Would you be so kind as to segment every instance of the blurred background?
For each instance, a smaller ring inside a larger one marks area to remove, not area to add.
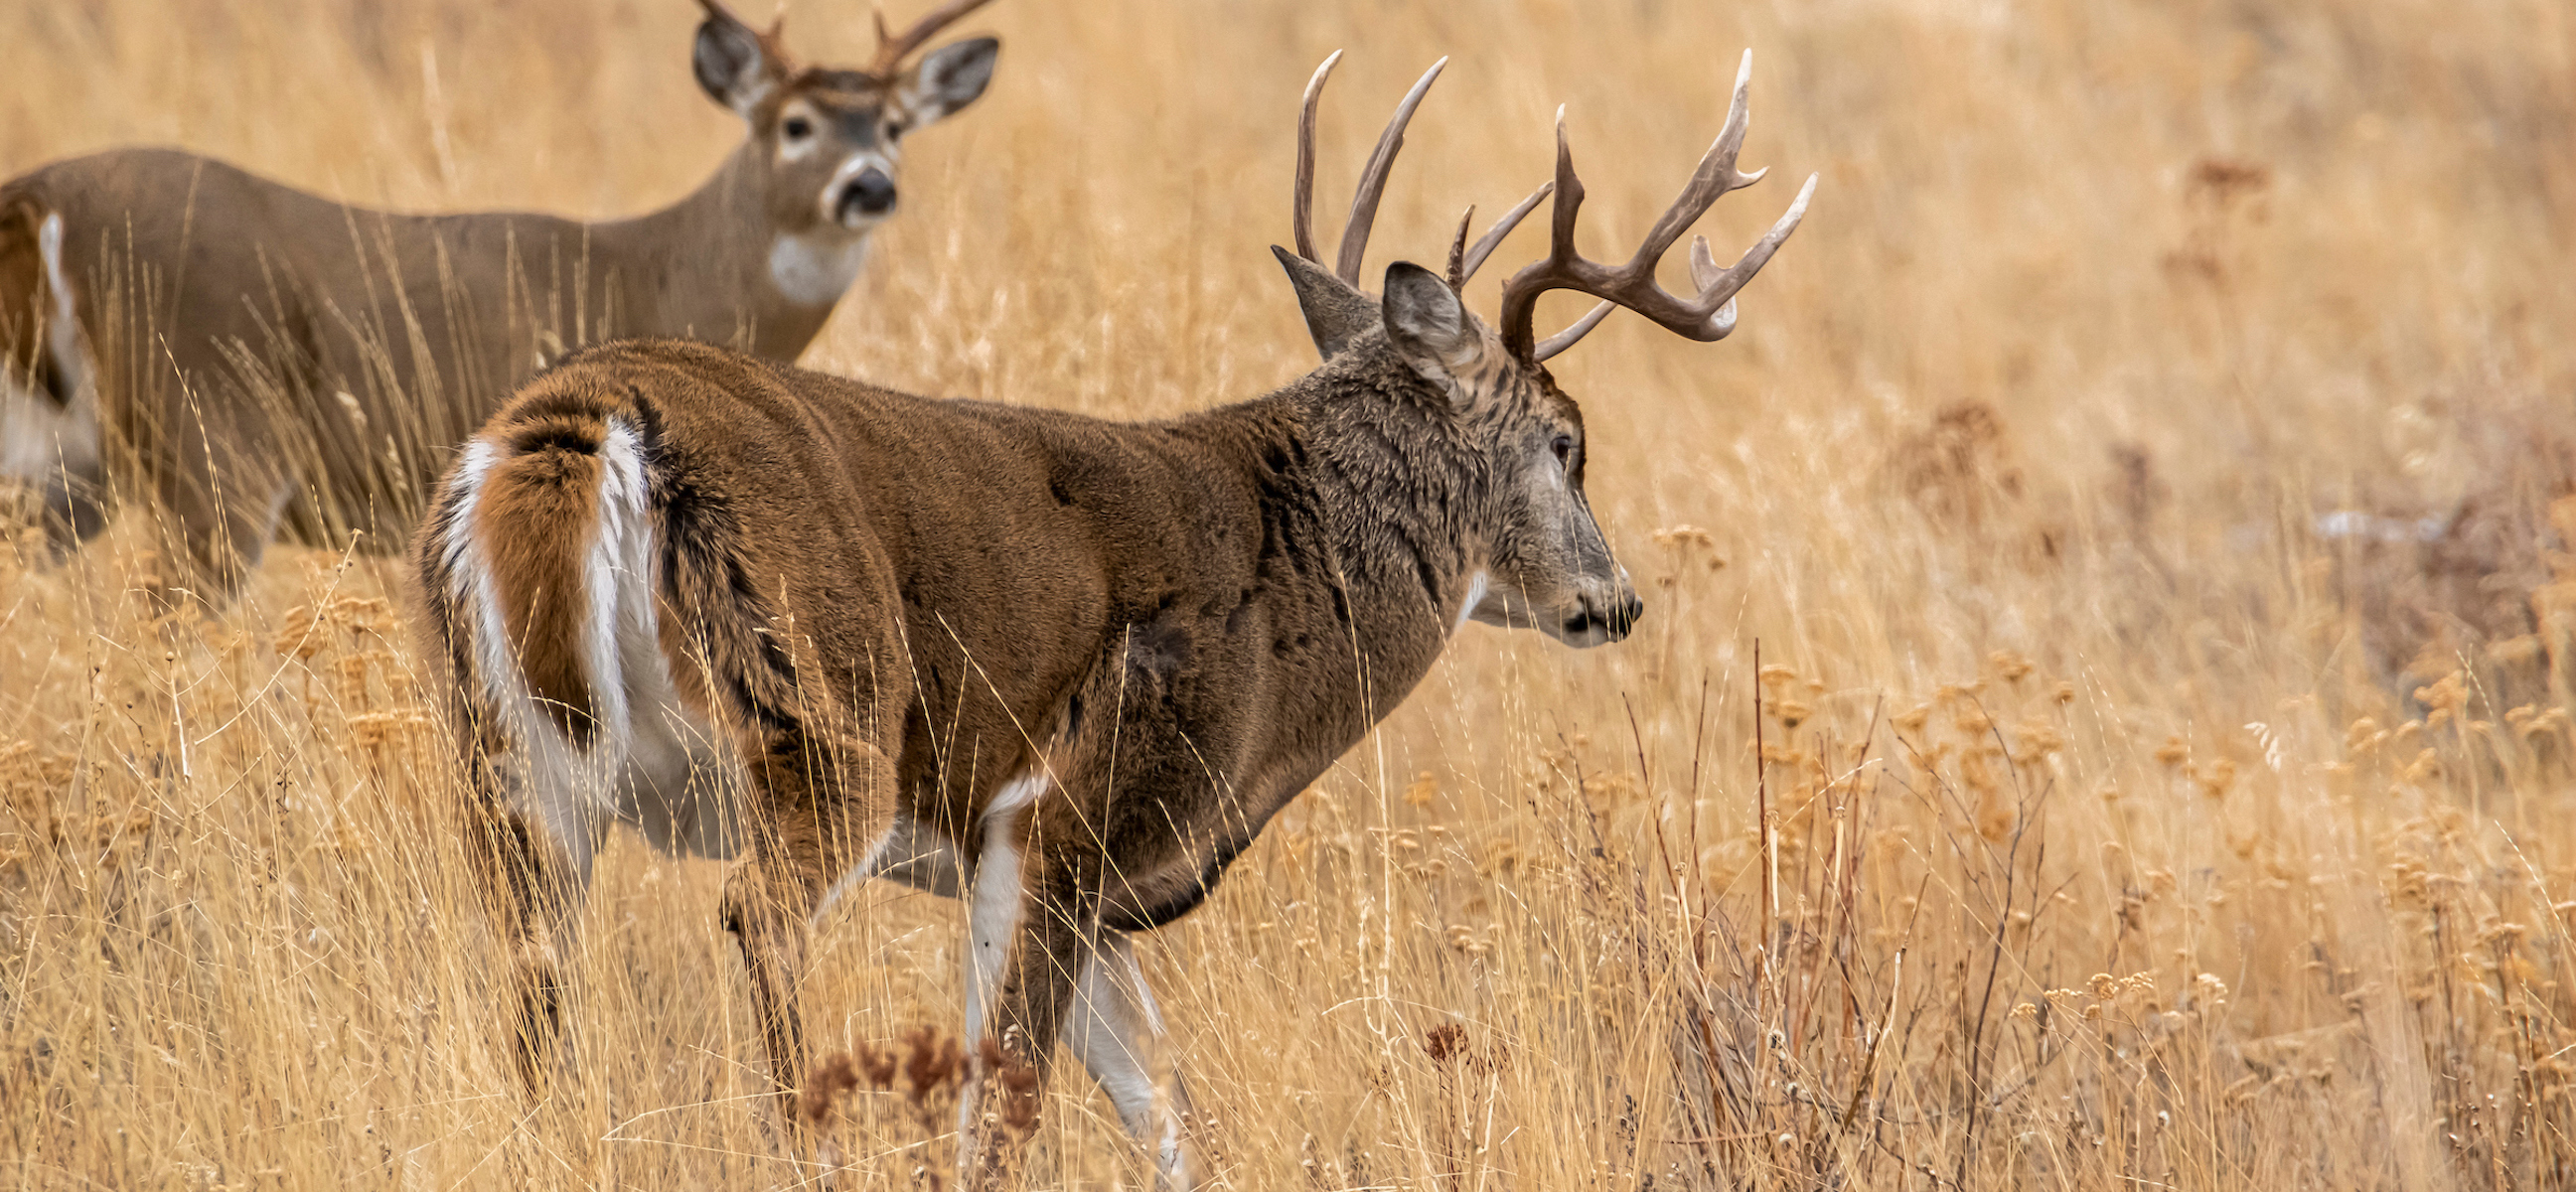
[[[1760,235],[1811,171],[1823,177],[1808,221],[1743,297],[1737,333],[1700,346],[1619,314],[1551,368],[1586,410],[1592,502],[1649,604],[1638,636],[1596,652],[1474,626],[1402,709],[1280,820],[1207,907],[1148,946],[1216,1175],[1234,1187],[2506,1187],[2576,1182],[2572,676],[2576,658],[2576,13],[2547,0],[1961,0],[1001,4],[961,25],[1005,41],[989,95],[907,146],[904,206],[805,364],[903,389],[1140,419],[1258,395],[1314,364],[1270,244],[1286,242],[1298,94],[1320,59],[1347,50],[1322,107],[1318,232],[1328,239],[1384,115],[1432,58],[1452,56],[1397,161],[1369,262],[1438,261],[1463,206],[1494,214],[1549,176],[1552,112],[1565,104],[1592,256],[1624,256],[1717,133],[1740,51],[1755,50],[1748,165],[1776,171],[1701,222],[1722,259]],[[157,619],[134,593],[153,568],[145,532],[123,526],[59,566],[22,535],[0,569],[0,1170],[27,1187],[680,1186],[794,1179],[767,1121],[738,961],[713,919],[718,866],[614,847],[593,896],[575,1058],[585,1078],[533,1109],[513,1088],[491,1014],[489,946],[439,829],[450,774],[409,666],[397,573],[326,552],[274,550],[243,606],[222,618]],[[688,2],[18,3],[1,8],[0,175],[111,145],[170,143],[333,197],[405,209],[634,214],[685,195],[744,135],[692,80]],[[958,907],[873,889],[825,918],[808,1010],[824,1048],[866,1048],[957,1019]],[[861,1092],[843,1118],[857,1184],[912,1187],[945,1164],[936,1092]],[[1107,1104],[1067,1069],[1040,1125],[1037,1178],[1052,1187],[1140,1181]],[[863,63],[873,48],[865,5],[802,0],[785,8],[787,44],[812,61]],[[1544,248],[1535,226],[1506,244],[1469,298],[1490,319],[1500,278]]]

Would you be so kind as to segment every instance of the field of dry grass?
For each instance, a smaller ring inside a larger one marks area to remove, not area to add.
[[[1410,702],[1277,822],[1207,907],[1148,943],[1222,1184],[1238,1188],[2509,1188],[2576,1184],[2576,413],[2576,17],[2555,0],[1855,0],[1724,6],[1668,0],[1491,0],[1435,5],[1006,0],[975,20],[1006,39],[991,95],[911,147],[905,209],[807,364],[917,390],[1142,417],[1258,394],[1312,362],[1268,243],[1284,240],[1296,94],[1326,51],[1350,50],[1326,109],[1324,193],[1346,189],[1388,103],[1434,55],[1455,55],[1398,164],[1376,254],[1434,260],[1461,205],[1507,203],[1546,175],[1551,110],[1566,102],[1596,250],[1634,241],[1716,129],[1739,48],[1757,50],[1750,162],[1784,176],[1719,204],[1711,239],[1749,243],[1811,170],[1824,178],[1808,223],[1748,293],[1732,340],[1693,346],[1623,315],[1558,363],[1593,428],[1592,500],[1650,604],[1640,635],[1598,652],[1472,627]],[[232,615],[154,623],[133,593],[155,566],[128,525],[60,567],[21,540],[0,569],[0,1182],[41,1188],[760,1187],[797,1178],[772,1141],[739,963],[713,917],[718,866],[611,848],[587,920],[573,1087],[531,1106],[498,1049],[496,961],[440,822],[454,775],[433,743],[384,575],[333,553],[278,550]],[[229,6],[110,0],[0,10],[0,174],[116,143],[175,142],[338,196],[410,207],[632,212],[683,194],[740,135],[691,83],[682,0],[483,5],[304,0]],[[879,1043],[958,1018],[959,908],[924,895],[871,888],[825,920],[807,1012],[826,1048]],[[1135,1185],[1144,1173],[1103,1100],[1069,1072],[1040,1121],[1036,1172],[1051,1187]],[[938,1112],[863,1095],[845,1131],[856,1186],[912,1187],[945,1158]],[[861,5],[798,0],[788,36],[815,58],[865,56]]]

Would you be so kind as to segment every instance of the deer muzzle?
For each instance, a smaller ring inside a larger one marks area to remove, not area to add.
[[[1573,611],[1563,619],[1556,636],[1571,646],[1585,647],[1617,642],[1628,636],[1643,615],[1642,601],[1623,585],[1619,591],[1605,596],[1584,595],[1579,598]]]
[[[880,168],[871,164],[843,183],[833,199],[834,218],[846,226],[853,226],[864,220],[880,218],[892,212],[898,202],[894,179]]]

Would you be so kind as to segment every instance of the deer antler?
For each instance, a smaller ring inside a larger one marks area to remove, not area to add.
[[[1366,246],[1383,192],[1411,116],[1449,60],[1444,56],[1429,67],[1399,104],[1365,166],[1353,198],[1350,215],[1337,251],[1334,273],[1344,283],[1358,288]],[[1294,245],[1299,256],[1322,265],[1312,235],[1312,200],[1315,151],[1314,140],[1317,107],[1324,84],[1342,56],[1338,49],[1319,66],[1305,90],[1299,122],[1297,167],[1292,212]],[[1540,196],[1533,196],[1476,246],[1472,259],[1479,264],[1512,223],[1534,205]],[[1464,224],[1458,249],[1453,249],[1453,264],[1464,248]],[[1475,264],[1467,264],[1466,273],[1473,273]]]
[[[881,8],[874,15],[879,50],[866,72],[879,79],[890,79],[901,66],[903,60],[940,31],[991,0],[948,0],[910,26],[899,37],[890,33]]]
[[[1460,291],[1499,244],[1539,202],[1554,191],[1556,183],[1547,182],[1512,208],[1470,247],[1466,239],[1475,210],[1471,204],[1462,216],[1449,257],[1448,282],[1453,291]]]
[[[1584,190],[1572,167],[1561,108],[1558,114],[1555,195],[1549,256],[1516,272],[1505,284],[1500,328],[1506,345],[1525,359],[1541,362],[1573,345],[1616,306],[1626,307],[1687,338],[1707,343],[1725,337],[1735,326],[1734,296],[1765,264],[1802,219],[1818,180],[1812,175],[1781,219],[1732,266],[1721,270],[1710,257],[1705,238],[1695,237],[1690,261],[1697,296],[1687,301],[1662,289],[1654,273],[1664,253],[1721,195],[1757,182],[1768,170],[1744,174],[1734,168],[1747,125],[1751,52],[1744,55],[1723,129],[1677,200],[1655,224],[1628,263],[1614,268],[1580,256],[1572,239]],[[1538,295],[1558,289],[1579,291],[1606,300],[1576,324],[1542,342],[1535,341],[1532,325]]]
[[[1352,203],[1351,216],[1336,254],[1335,275],[1348,285],[1358,287],[1365,248],[1391,167],[1412,114],[1449,59],[1443,57],[1422,76],[1398,106],[1365,167]],[[1293,242],[1299,257],[1321,265],[1312,234],[1312,211],[1316,115],[1322,89],[1343,54],[1337,49],[1317,68],[1303,95],[1298,131],[1298,150],[1292,218]],[[1466,209],[1450,252],[1448,278],[1453,290],[1462,289],[1495,248],[1557,185],[1549,181],[1518,204],[1471,246],[1466,242],[1475,207]]]

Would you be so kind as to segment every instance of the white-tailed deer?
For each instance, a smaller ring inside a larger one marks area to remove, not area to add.
[[[171,582],[219,604],[282,526],[309,540],[351,529],[388,545],[402,541],[429,488],[461,442],[546,358],[583,343],[634,335],[704,338],[786,361],[806,347],[859,270],[869,232],[894,211],[901,138],[971,103],[985,91],[999,48],[989,36],[954,42],[905,64],[930,36],[987,0],[950,0],[899,36],[878,23],[879,55],[862,70],[801,65],[784,50],[777,25],[757,33],[714,0],[704,0],[693,56],[698,83],[749,125],[750,137],[697,192],[652,215],[592,224],[527,212],[420,216],[363,209],[305,193],[206,158],[163,148],[117,150],[49,165],[0,185],[0,482],[32,491],[53,546],[64,550],[106,524],[110,496],[144,499],[164,516]]]
[[[1746,124],[1747,56],[1722,133],[1677,201],[1625,266],[1601,266],[1572,248],[1581,191],[1559,130],[1552,250],[1506,283],[1498,333],[1464,309],[1457,291],[1544,189],[1471,247],[1462,223],[1446,277],[1399,261],[1375,298],[1355,286],[1375,206],[1426,74],[1386,129],[1360,185],[1335,272],[1315,261],[1307,224],[1313,108],[1330,60],[1307,92],[1290,272],[1324,366],[1267,396],[1168,421],[1124,425],[1052,410],[911,397],[687,342],[626,342],[588,350],[533,381],[462,450],[417,537],[425,647],[442,666],[480,814],[470,837],[515,965],[520,1062],[540,1082],[555,1038],[563,951],[599,836],[623,820],[663,847],[723,855],[744,848],[722,895],[780,1090],[807,1070],[796,1001],[810,920],[840,886],[883,874],[969,902],[965,1026],[974,1053],[1043,1072],[1059,1039],[1090,1069],[1171,1184],[1193,1184],[1185,1093],[1158,1053],[1161,1027],[1129,939],[1192,910],[1270,818],[1402,699],[1467,620],[1535,627],[1575,647],[1620,640],[1643,610],[1587,507],[1583,419],[1539,363],[1600,318],[1542,342],[1531,332],[1535,297],[1552,288],[1584,291],[1701,341],[1731,330],[1735,295],[1799,223],[1814,184],[1739,262],[1720,270],[1697,242],[1689,298],[1659,288],[1653,266],[1716,198],[1757,178],[1734,169]],[[996,1132],[1029,1084],[977,1076],[962,1107],[962,1170],[978,1185],[1013,1166],[1017,1142]]]

